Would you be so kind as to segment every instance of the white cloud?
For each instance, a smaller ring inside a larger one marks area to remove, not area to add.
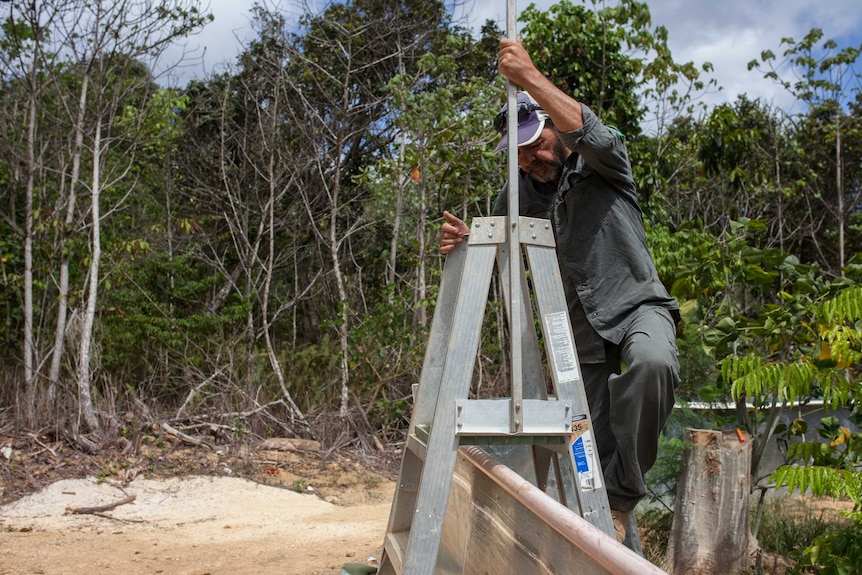
[[[762,51],[771,49],[779,58],[784,49],[780,44],[782,38],[791,37],[798,42],[814,27],[823,28],[826,38],[835,38],[841,47],[862,43],[862,6],[855,0],[760,0],[756,1],[728,0],[721,2],[681,2],[677,0],[655,0],[649,3],[654,23],[666,26],[669,32],[668,42],[676,61],[711,62],[715,71],[714,75],[723,89],[723,98],[715,98],[713,103],[720,101],[732,101],[739,94],[746,93],[749,97],[780,105],[788,104],[791,99],[784,89],[755,70],[747,71],[747,62],[759,58]]]
[[[720,2],[709,0],[648,0],[653,26],[663,25],[668,29],[668,44],[677,62],[712,63],[715,77],[724,90],[708,97],[706,101],[711,104],[734,100],[738,94],[746,93],[749,97],[780,105],[789,102],[789,97],[782,88],[755,71],[748,72],[747,62],[758,58],[763,50],[771,50],[778,55],[784,50],[779,44],[782,38],[791,37],[798,41],[814,27],[823,28],[826,38],[836,38],[840,47],[859,46],[862,41],[862,4],[857,0],[724,0]],[[506,2],[477,0],[471,15],[476,26],[488,19],[494,19],[503,30],[506,25]],[[543,11],[558,3],[553,0],[536,0],[535,5]],[[530,3],[518,2],[520,10]]]
[[[755,71],[747,71],[747,63],[769,48],[779,55],[783,48],[778,44],[784,36],[799,40],[813,27],[823,28],[826,38],[835,38],[841,47],[862,44],[862,3],[857,0],[707,0],[648,0],[654,26],[663,25],[668,29],[668,42],[675,60],[681,62],[691,61],[699,65],[708,61],[714,65],[714,76],[723,88],[722,92],[710,96],[706,101],[711,104],[734,100],[741,92],[780,106],[790,99],[782,88]],[[184,74],[198,77],[234,61],[244,43],[253,37],[250,25],[250,10],[255,0],[210,0],[210,9],[216,17],[200,34],[189,39],[188,48],[205,47],[205,56]],[[501,29],[506,29],[507,0],[473,0],[455,18],[467,17],[476,31],[488,19],[496,20]],[[290,19],[302,13],[300,0],[283,0],[277,4]],[[536,0],[535,5],[543,11],[557,2],[553,0]],[[529,0],[521,0],[516,5],[521,10],[529,4]],[[323,0],[314,0],[311,4],[320,5]]]

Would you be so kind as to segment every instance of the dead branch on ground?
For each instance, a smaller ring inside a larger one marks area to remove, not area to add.
[[[106,511],[112,510],[119,506],[132,502],[136,499],[136,495],[132,495],[112,503],[99,506],[85,507],[66,507],[66,514],[92,514],[97,515]]]
[[[162,429],[168,433],[175,436],[181,440],[192,445],[198,446],[203,445],[214,451],[215,447],[205,440],[193,437],[178,430],[164,421],[161,425]]]

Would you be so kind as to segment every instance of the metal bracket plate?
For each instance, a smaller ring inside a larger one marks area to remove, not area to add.
[[[493,216],[491,217],[474,218],[472,221],[469,241],[471,245],[486,244],[496,244],[503,243],[507,240],[506,229],[506,222],[507,218],[504,216]]]
[[[550,220],[527,217],[519,217],[520,243],[551,247],[555,247],[555,240]]]
[[[468,400],[455,400],[456,435],[511,435],[510,410],[510,399],[502,398],[498,399]],[[553,401],[534,399],[523,399],[520,412],[522,419],[522,431],[517,435],[567,435],[571,433],[572,411],[570,403],[563,401]]]

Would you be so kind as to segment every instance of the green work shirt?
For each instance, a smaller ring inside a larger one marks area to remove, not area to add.
[[[582,105],[583,125],[579,130],[559,134],[572,153],[567,157],[558,186],[536,182],[523,172],[519,172],[519,215],[550,219],[555,233],[557,255],[580,361],[590,363],[604,361],[604,340],[618,345],[623,339],[637,309],[652,306],[668,309],[677,320],[679,307],[659,279],[646,242],[643,218],[638,200],[624,138],[619,132],[605,126],[587,106]],[[507,211],[507,185],[494,204],[493,215],[505,215]]]

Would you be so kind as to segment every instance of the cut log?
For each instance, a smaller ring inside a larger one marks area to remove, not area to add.
[[[687,446],[683,469],[680,477],[667,555],[670,572],[677,575],[734,575],[749,568],[752,543],[749,527],[750,470],[752,450],[750,441],[741,441],[735,430],[723,431],[686,429]]]

